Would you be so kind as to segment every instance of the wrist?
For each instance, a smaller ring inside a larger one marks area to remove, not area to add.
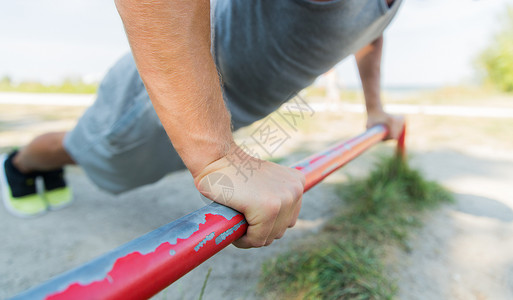
[[[184,162],[187,168],[193,177],[195,179],[199,177],[212,165],[216,165],[215,163],[219,161],[223,158],[227,156],[232,149],[233,145],[235,145],[233,139],[222,142],[214,143],[195,143],[193,148],[186,151],[184,155],[181,155]]]
[[[380,105],[375,105],[373,106],[367,106],[366,109],[368,115],[377,115],[385,113],[385,112],[384,108]]]
[[[381,99],[381,96],[379,92],[379,88],[376,88],[370,89],[367,87],[364,91],[364,95],[366,111],[369,113],[379,113],[384,111]]]
[[[203,178],[210,174],[220,171],[230,173],[235,172],[237,175],[240,172],[241,177],[245,177],[243,169],[249,165],[253,167],[248,169],[252,174],[255,166],[257,170],[264,161],[252,156],[246,152],[234,142],[232,142],[229,149],[228,153],[216,160],[211,162],[207,165],[199,172],[197,174],[193,174],[193,176],[196,187],[198,187]],[[231,170],[228,168],[233,168]]]

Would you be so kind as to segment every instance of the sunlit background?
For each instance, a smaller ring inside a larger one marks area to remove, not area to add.
[[[129,50],[120,19],[116,11],[113,1],[95,0],[71,0],[67,1],[33,0],[24,1],[4,1],[0,14],[0,77],[8,76],[15,82],[31,80],[46,83],[54,83],[70,77],[82,79],[87,82],[98,81],[117,58]],[[478,1],[464,0],[406,0],[398,15],[386,33],[386,40],[383,79],[385,87],[437,87],[447,85],[476,84],[480,78],[475,70],[476,58],[491,41],[494,33],[500,28],[499,17],[511,0],[482,0]],[[353,59],[347,59],[337,67],[341,83],[350,88],[358,85]]]
[[[361,262],[371,261],[370,274],[377,274],[374,259],[365,258],[371,251],[361,251],[338,238],[328,238],[344,249],[343,262],[349,257],[357,262],[354,267],[343,268],[356,272],[355,281],[378,290],[397,287],[397,299],[513,299],[513,201],[511,190],[513,179],[513,10],[513,0],[404,0],[403,5],[386,33],[383,65],[384,101],[387,112],[406,116],[408,130],[406,148],[412,167],[419,169],[426,178],[440,183],[454,195],[456,203],[429,210],[422,229],[409,212],[406,219],[395,217],[404,213],[393,208],[394,214],[384,213],[371,224],[384,236],[381,224],[402,223],[416,227],[410,237],[394,249],[389,238],[372,241],[383,246],[393,270],[388,282],[362,275]],[[112,0],[15,0],[2,2],[0,13],[0,154],[22,147],[42,133],[71,130],[94,99],[97,84],[113,63],[129,49],[120,19]],[[154,184],[117,196],[107,194],[94,185],[79,166],[66,166],[66,175],[76,197],[71,207],[29,220],[15,218],[0,204],[0,227],[3,232],[0,249],[0,299],[6,299],[55,275],[77,266],[151,230],[204,206],[188,172],[175,173]],[[258,285],[261,265],[306,237],[320,236],[319,242],[312,242],[324,262],[330,262],[324,255],[331,247],[319,233],[323,224],[339,210],[357,217],[366,215],[354,212],[344,202],[349,198],[343,185],[368,174],[375,159],[395,150],[393,141],[387,141],[359,157],[305,195],[299,222],[295,228],[270,247],[245,251],[228,248],[153,299],[199,299],[200,287],[207,283],[205,275],[213,269],[206,289],[209,299],[235,299],[250,296]],[[297,128],[288,132],[291,137],[272,157],[273,162],[289,165],[338,141],[343,141],[365,131],[366,116],[354,59],[349,58],[303,93],[313,113],[298,120]],[[235,133],[236,142],[257,147],[249,136],[263,124],[258,122]],[[325,286],[301,282],[299,293]],[[369,189],[389,193],[385,185],[371,184]],[[393,227],[393,235],[403,240],[405,229]],[[295,263],[296,266],[310,265],[326,275],[324,265]],[[396,299],[392,296],[367,296],[356,292],[361,298]],[[275,120],[281,120],[284,129],[291,125],[275,113]],[[292,246],[292,260],[303,246]],[[301,273],[279,267],[294,277]],[[271,276],[267,287],[275,285],[274,271]],[[383,202],[373,197],[372,202],[384,207]],[[343,286],[336,276],[336,290]],[[306,276],[311,280],[327,276]],[[295,286],[287,283],[287,289],[296,290]],[[269,300],[287,297],[262,297]],[[491,71],[487,78],[484,65]],[[357,238],[359,244],[371,244]],[[348,288],[354,292],[354,283]]]

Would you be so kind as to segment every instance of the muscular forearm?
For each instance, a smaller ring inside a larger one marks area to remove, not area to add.
[[[217,71],[210,53],[210,15],[209,0],[187,1],[159,0],[151,1],[129,0],[115,0],[120,15],[141,77],[157,113],[174,146],[188,168],[194,176],[210,163],[226,155],[232,142],[229,114],[224,104]]]
[[[380,72],[383,42],[383,37],[378,37],[375,41],[358,51],[355,55],[356,60],[361,80],[365,98],[367,112],[381,111],[383,110],[380,97],[380,93],[381,85],[380,87],[381,74]]]
[[[398,139],[404,125],[404,119],[399,116],[394,116],[386,113],[383,108],[380,96],[380,86],[381,76],[380,71],[383,42],[383,37],[380,37],[370,44],[358,51],[355,55],[363,87],[367,112],[367,127],[369,128],[380,123],[386,125],[389,130],[388,138]]]

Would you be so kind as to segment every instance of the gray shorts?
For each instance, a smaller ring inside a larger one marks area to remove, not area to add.
[[[388,7],[385,0],[335,0],[327,2],[315,2],[308,0],[217,0],[213,6],[213,55],[223,82],[223,91],[226,104],[231,113],[234,129],[238,129],[266,116],[341,60],[380,36],[398,10],[401,0],[396,0],[392,7]],[[100,84],[96,101],[86,112],[75,127],[66,137],[64,143],[66,149],[76,162],[83,167],[90,179],[103,189],[112,193],[120,193],[158,180],[170,172],[186,168],[175,151],[158,118],[138,73],[132,56],[128,54],[115,64]]]

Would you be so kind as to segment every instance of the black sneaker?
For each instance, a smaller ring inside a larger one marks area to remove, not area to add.
[[[40,172],[43,179],[45,188],[44,197],[48,204],[50,209],[54,210],[62,208],[71,204],[72,200],[72,194],[71,190],[67,185],[64,176],[64,170],[61,168],[56,170],[45,172]]]
[[[23,174],[13,165],[12,160],[18,151],[15,151],[10,154],[2,154],[0,157],[0,184],[3,196],[3,202],[7,210],[12,214],[19,217],[27,217],[36,216],[45,213],[47,210],[47,204],[43,196],[42,191],[39,191],[37,182],[41,180],[38,173]]]

